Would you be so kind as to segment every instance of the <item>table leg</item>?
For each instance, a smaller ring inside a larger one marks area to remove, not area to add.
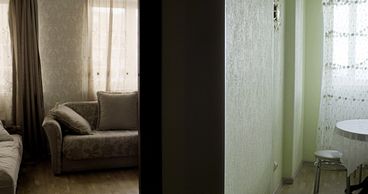
[[[350,192],[353,192],[354,191],[362,188],[365,189],[364,187],[367,187],[368,185],[368,177],[366,177],[362,182],[356,185],[350,185]],[[364,193],[367,193],[364,189],[364,191],[366,192],[363,192]],[[360,193],[362,194],[362,190]]]

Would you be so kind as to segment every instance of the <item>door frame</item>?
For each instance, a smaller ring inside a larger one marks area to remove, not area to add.
[[[139,40],[138,38],[139,45],[138,49],[139,65],[139,131],[139,194],[162,193],[162,148],[161,144],[162,140],[161,135],[161,0],[149,1],[140,0],[138,3],[139,11],[138,17],[139,25]]]

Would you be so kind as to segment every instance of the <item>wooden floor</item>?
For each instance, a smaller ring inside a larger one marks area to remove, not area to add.
[[[43,162],[36,165],[26,165],[22,167],[19,173],[17,194],[62,194],[66,193],[71,194],[138,194],[138,170],[135,168],[112,170],[95,171],[91,172],[75,173],[71,173],[64,175],[54,176],[51,169],[49,162]]]
[[[53,175],[49,162],[43,162],[36,165],[26,165],[22,167],[19,173],[17,194],[65,194],[63,193],[73,194],[138,194],[138,170],[130,168],[131,169],[108,170],[88,172],[78,173],[72,173],[56,176]],[[293,184],[282,186],[278,193],[279,194],[313,194],[313,184],[315,172],[314,166],[309,163],[305,163],[302,167]],[[345,171],[329,171],[325,170],[321,172],[320,194],[343,194],[345,187]],[[358,174],[356,177],[352,177],[353,184],[356,184],[358,179]],[[368,175],[368,170],[364,169],[363,178]]]
[[[295,180],[293,184],[289,185],[284,185],[278,193],[281,194],[312,194],[313,192],[315,169],[312,163],[305,163],[302,167]],[[322,172],[321,170],[320,194],[344,194],[346,179],[345,180],[346,173],[343,171],[333,171],[323,170]],[[352,184],[357,184],[358,180],[358,171],[354,179],[354,176],[351,177]],[[368,174],[368,170],[364,168],[363,175],[363,180]],[[359,191],[355,191],[354,194],[359,193]]]

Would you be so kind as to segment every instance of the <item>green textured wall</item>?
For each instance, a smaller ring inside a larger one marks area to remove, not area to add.
[[[304,0],[285,0],[286,5],[285,16],[285,50],[284,54],[285,60],[285,68],[284,77],[285,81],[284,90],[284,97],[283,140],[283,150],[282,177],[289,179],[293,179],[302,163],[303,153],[303,104],[304,98],[303,94],[304,78],[304,23]]]
[[[284,23],[285,15],[285,0],[280,0],[281,20],[281,25],[278,31],[274,31],[274,48],[273,71],[273,96],[274,94],[273,103],[273,116],[272,147],[273,161],[277,163],[278,167],[274,169],[273,173],[273,177],[272,184],[273,191],[277,190],[281,184],[282,176],[282,159],[283,125],[283,102],[284,80],[284,37],[285,27]]]
[[[321,0],[307,0],[305,7],[305,82],[304,89],[305,87],[304,96],[304,138],[303,160],[308,161],[313,161],[314,159],[313,153],[314,153],[316,146],[316,133],[318,122],[320,95],[321,77],[323,54],[323,24],[322,5]]]
[[[272,109],[273,113],[272,126],[272,160],[278,163],[279,167],[274,170],[272,178],[271,189],[274,192],[280,184],[282,177],[289,178],[293,178],[296,174],[303,160],[313,160],[313,155],[315,144],[315,136],[318,119],[321,65],[322,57],[322,14],[319,0],[281,0],[281,6],[282,25],[279,32],[273,32],[273,62],[272,70],[273,90]],[[235,171],[231,172],[231,152],[237,150],[246,154],[234,161],[244,160],[245,164],[261,157],[268,158],[266,154],[263,153],[256,158],[251,158],[245,157],[248,152],[241,149],[230,148],[234,141],[230,144],[227,138],[227,147],[225,152],[228,170],[225,174],[225,182],[230,180],[234,177],[240,176]],[[255,191],[258,185],[239,184],[226,182],[225,187],[225,193],[234,193],[246,188]],[[227,77],[228,84],[234,81],[234,83],[242,83],[252,78],[253,76],[241,78],[236,76],[232,78]],[[229,117],[233,119],[227,120],[226,133],[230,134],[231,124],[236,117]],[[236,4],[241,7],[245,5],[238,1],[227,1],[227,3],[231,2],[231,6]],[[227,63],[237,64],[238,62],[231,61],[227,52],[228,59]],[[246,33],[246,30],[241,28],[235,31]],[[239,56],[245,54],[238,49],[243,45],[237,48]],[[260,175],[267,175],[268,171],[262,171]],[[242,132],[238,131],[237,139],[241,136]],[[243,169],[248,173],[252,170],[248,168]],[[261,193],[268,191],[266,186]],[[246,131],[249,126],[243,125]],[[239,36],[240,40],[243,40],[244,36]],[[237,17],[237,15],[232,15],[232,19]],[[254,149],[254,153],[261,149]],[[236,146],[243,145],[239,142]],[[236,58],[242,60],[242,56]],[[267,185],[265,180],[262,184]],[[251,7],[256,5],[248,4]],[[228,45],[229,48],[235,45]],[[242,105],[241,101],[237,106]],[[255,125],[261,128],[262,125]]]
[[[273,16],[272,12],[273,6],[272,1],[238,0],[226,0],[226,20],[225,24],[226,28],[225,33],[226,35],[225,80],[225,194],[268,194],[272,192],[272,166],[273,156],[272,152],[273,128],[273,103],[274,99],[273,86],[273,33],[274,29],[273,24]]]
[[[304,111],[303,107],[304,99],[304,53],[304,0],[296,0],[295,7],[296,12],[295,15],[295,75],[294,83],[295,81],[294,96],[294,121],[293,125],[294,130],[293,143],[293,176],[295,177],[302,164],[303,158],[303,122],[304,124],[303,115]]]

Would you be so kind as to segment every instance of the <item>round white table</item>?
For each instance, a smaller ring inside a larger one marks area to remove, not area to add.
[[[343,154],[341,160],[343,164],[347,169],[348,175],[349,175],[362,164],[368,162],[368,119],[358,119],[354,120],[349,120],[341,121],[337,123],[335,129],[332,142],[332,146]]]
[[[336,133],[350,139],[362,141],[368,141],[368,119],[358,119],[354,120],[347,120],[336,123]]]
[[[341,152],[342,154],[341,160],[342,164],[346,167],[347,171],[347,186],[350,187],[350,174],[363,164],[368,162],[368,119],[358,119],[354,120],[349,120],[341,121],[336,124],[335,130],[333,135],[332,144],[333,148]]]

